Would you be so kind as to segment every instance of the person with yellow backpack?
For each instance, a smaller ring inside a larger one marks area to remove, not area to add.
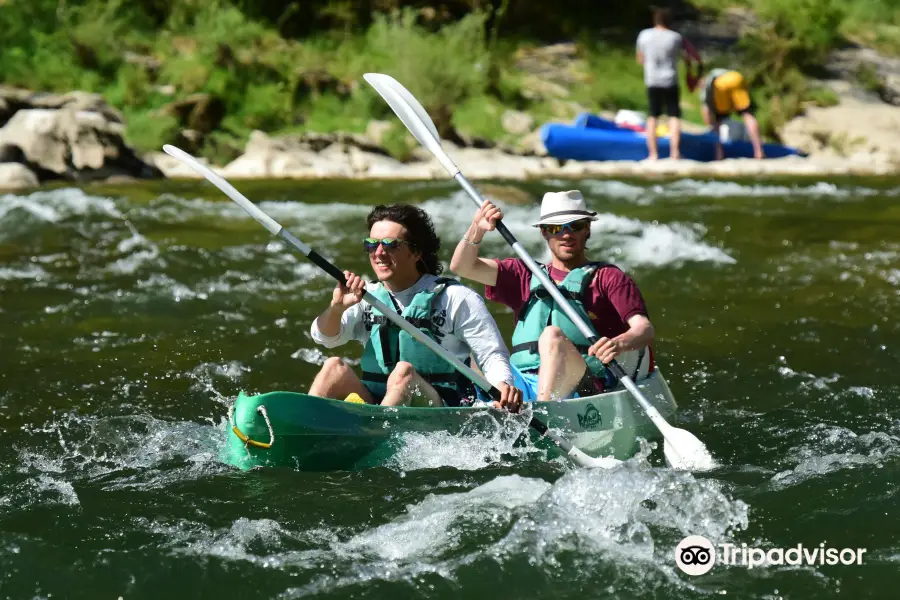
[[[717,134],[723,121],[733,113],[739,114],[743,119],[747,133],[753,146],[754,158],[761,160],[764,156],[759,126],[754,114],[754,105],[742,74],[734,70],[718,68],[710,71],[701,82],[699,95],[701,101],[704,122]],[[724,157],[724,149],[720,140],[716,145],[716,158],[721,161]]]

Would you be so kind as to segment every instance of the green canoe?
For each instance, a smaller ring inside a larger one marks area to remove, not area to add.
[[[243,469],[265,466],[283,466],[312,471],[364,469],[382,464],[397,451],[400,432],[428,433],[442,431],[460,435],[477,434],[480,421],[519,418],[488,407],[444,408],[386,407],[321,398],[300,393],[276,391],[252,396],[241,393],[229,415],[228,439],[222,457],[224,462]],[[604,394],[571,400],[536,403],[534,411],[552,428],[558,428],[581,450],[592,456],[607,456],[611,454],[620,459],[628,459],[639,449],[638,437],[658,441],[660,435],[626,389],[618,389]],[[637,384],[645,395],[667,420],[674,412],[677,405],[661,373],[657,370],[653,375]],[[533,443],[555,455],[560,453],[549,439],[540,439],[538,434],[529,428]]]

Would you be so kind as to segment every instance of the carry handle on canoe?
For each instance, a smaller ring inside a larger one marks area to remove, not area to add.
[[[376,73],[366,73],[364,78],[383,98],[417,140],[432,153],[450,175],[480,208],[485,201],[441,146],[440,136],[432,120],[419,102],[404,86],[388,75]],[[664,453],[667,461],[673,468],[705,470],[713,468],[715,463],[711,455],[702,442],[688,431],[672,427],[646,398],[617,361],[612,360],[607,366],[629,391],[665,439]],[[592,345],[599,340],[591,328],[564,297],[502,221],[497,221],[496,229],[519,256],[559,306]]]
[[[254,204],[223,178],[189,154],[174,146],[166,144],[162,147],[165,152],[189,166],[214,185],[240,206],[271,233],[281,238],[302,253],[314,263],[342,284],[346,285],[345,275],[334,264],[290,233],[280,224]],[[394,323],[432,351],[451,363],[458,371],[496,400],[500,398],[501,392],[481,375],[470,368],[395,311],[366,290],[363,298]],[[613,458],[595,458],[589,456],[574,446],[567,440],[551,430],[539,419],[533,416],[528,424],[542,435],[547,436],[581,466],[592,468],[609,468],[621,462]]]

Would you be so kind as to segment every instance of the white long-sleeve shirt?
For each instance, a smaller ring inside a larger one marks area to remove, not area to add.
[[[514,384],[509,361],[509,353],[494,319],[490,314],[483,300],[477,293],[463,285],[449,285],[437,298],[432,320],[438,332],[438,343],[464,363],[471,353],[488,381],[495,386],[501,383]],[[370,310],[369,304],[365,300],[343,312],[339,334],[333,337],[325,336],[318,327],[318,318],[312,322],[310,333],[316,343],[328,348],[334,348],[355,339],[364,346],[369,338],[363,319],[364,311]],[[391,294],[402,312],[419,291],[433,288],[437,279],[435,275],[425,274],[408,289]],[[378,284],[369,283],[366,291],[373,292]]]

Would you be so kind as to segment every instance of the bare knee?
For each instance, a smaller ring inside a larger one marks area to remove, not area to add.
[[[412,383],[413,379],[416,375],[416,371],[414,367],[411,363],[404,361],[398,362],[389,376],[387,382],[387,387],[405,387]]]
[[[331,357],[325,360],[320,370],[320,374],[329,378],[330,379],[338,378],[349,369],[349,368],[340,357]]]
[[[564,343],[568,341],[568,339],[560,328],[556,326],[549,326],[544,329],[539,338],[538,343],[539,353],[542,355],[549,353],[554,353],[559,351]]]

